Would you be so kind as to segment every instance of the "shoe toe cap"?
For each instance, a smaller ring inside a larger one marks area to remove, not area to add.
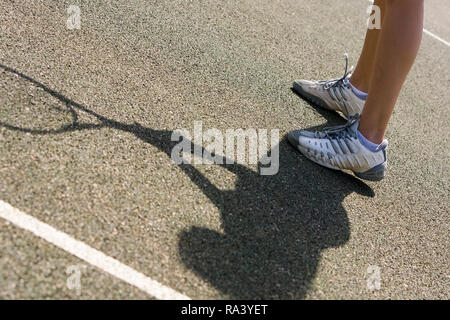
[[[303,140],[314,137],[314,133],[309,131],[303,130],[294,130],[290,132],[289,131],[288,138],[289,142],[294,145],[296,146],[300,144],[300,145],[305,144],[301,142],[305,142]]]
[[[304,80],[297,80],[293,82],[293,89],[300,92],[304,91],[305,92],[309,92],[311,87],[315,86],[314,85],[314,83],[310,81]]]

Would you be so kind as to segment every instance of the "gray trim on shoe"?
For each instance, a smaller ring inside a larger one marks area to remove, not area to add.
[[[299,143],[299,138],[300,134],[298,132],[301,130],[296,130],[288,133],[287,138],[288,136],[288,140],[293,146],[297,147],[297,146]]]
[[[385,171],[387,167],[387,163],[386,161],[376,166],[365,172],[361,173],[354,172],[355,175],[360,178],[363,179],[371,181],[379,181],[383,179],[385,175]]]

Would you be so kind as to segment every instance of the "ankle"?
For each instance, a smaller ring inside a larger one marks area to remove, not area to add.
[[[363,124],[360,123],[359,127],[358,128],[359,133],[363,135],[364,138],[373,143],[378,145],[382,143],[384,140],[384,132],[381,132],[375,128],[367,127]]]
[[[368,93],[369,85],[365,80],[357,75],[353,74],[352,75],[349,80],[351,85],[357,89],[358,90],[367,94]]]

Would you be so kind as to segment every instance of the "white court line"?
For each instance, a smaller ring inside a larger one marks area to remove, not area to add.
[[[174,290],[163,285],[113,258],[108,256],[84,243],[73,238],[67,234],[57,230],[49,225],[23,212],[0,200],[0,217],[8,221],[21,228],[29,231],[69,253],[110,274],[136,287],[154,297],[158,299],[167,300],[190,300],[190,298]]]
[[[441,42],[450,47],[450,43],[441,38],[429,31],[425,29],[423,29],[423,32],[436,39]]]

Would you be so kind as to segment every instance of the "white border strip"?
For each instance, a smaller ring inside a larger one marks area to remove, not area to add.
[[[190,298],[161,284],[154,280],[95,249],[48,225],[0,200],[0,217],[8,221],[21,228],[29,231],[69,253],[110,274],[136,287],[154,297],[158,299],[167,300],[190,300]]]
[[[441,38],[429,31],[425,29],[423,29],[423,32],[436,39],[441,42],[450,47],[450,43]]]

